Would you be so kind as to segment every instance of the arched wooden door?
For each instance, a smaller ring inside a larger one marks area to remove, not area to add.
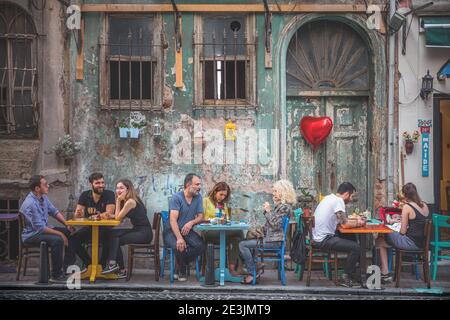
[[[347,181],[355,185],[358,192],[353,206],[362,209],[368,208],[368,189],[370,172],[368,162],[369,147],[368,143],[370,122],[368,112],[369,80],[369,57],[367,48],[358,33],[344,23],[332,21],[315,21],[302,26],[294,35],[290,42],[287,52],[286,61],[286,97],[288,124],[287,143],[288,161],[287,165],[288,173],[297,189],[303,188],[313,193],[320,192],[325,195],[335,191],[340,183]],[[305,116],[329,116],[334,124],[332,132],[325,143],[314,153],[299,131],[300,119]]]

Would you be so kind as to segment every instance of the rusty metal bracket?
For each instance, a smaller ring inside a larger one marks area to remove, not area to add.
[[[182,46],[181,24],[181,22],[182,14],[179,12],[176,4],[174,0],[171,0],[172,5],[173,7],[175,19],[175,35],[176,47],[176,51],[178,52],[181,50]]]
[[[263,0],[264,4],[265,16],[265,25],[264,23],[265,29],[265,67],[268,68],[272,68],[272,49],[271,51],[272,45],[272,14],[270,11],[267,0]]]

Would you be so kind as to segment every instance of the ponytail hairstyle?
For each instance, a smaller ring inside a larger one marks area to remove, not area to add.
[[[405,196],[407,200],[414,202],[421,208],[425,207],[417,191],[416,186],[412,183],[406,183],[402,188],[402,192],[404,196]]]

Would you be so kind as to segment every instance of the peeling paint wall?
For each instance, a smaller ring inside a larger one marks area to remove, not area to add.
[[[197,125],[202,130],[216,129],[223,133],[226,117],[231,115],[223,111],[193,111],[193,61],[192,34],[194,23],[193,13],[183,13],[183,88],[179,89],[175,88],[174,59],[173,14],[162,14],[166,39],[170,47],[165,52],[165,67],[164,113],[160,118],[163,130],[161,138],[154,138],[149,131],[155,115],[148,112],[143,112],[149,123],[138,140],[120,139],[112,117],[117,111],[100,110],[98,77],[99,51],[98,40],[102,30],[102,15],[97,13],[85,13],[84,18],[85,22],[84,69],[84,78],[81,82],[74,79],[75,69],[75,47],[72,40],[70,53],[71,81],[71,117],[70,126],[75,139],[83,142],[83,150],[71,166],[73,186],[72,194],[76,197],[88,186],[87,177],[91,172],[100,171],[105,174],[108,188],[114,189],[114,183],[120,178],[130,178],[136,185],[147,206],[149,213],[166,209],[168,198],[175,192],[180,190],[185,173],[196,172],[203,177],[203,195],[218,181],[227,181],[232,189],[231,207],[258,211],[264,201],[270,200],[271,185],[279,175],[279,146],[267,144],[267,158],[266,166],[255,164],[239,164],[227,162],[229,153],[222,154],[225,163],[218,165],[205,163],[202,157],[202,151],[208,150],[208,143],[196,130]],[[280,89],[278,70],[264,68],[264,14],[256,14],[256,26],[258,34],[257,53],[257,111],[238,111],[231,114],[238,129],[238,140],[246,129],[267,129],[270,137],[271,129],[280,129],[280,119],[277,113],[279,91],[284,94],[286,89]],[[178,129],[185,129],[192,142],[187,150],[192,153],[191,162],[187,164],[174,164],[173,153],[177,148],[177,141],[172,141],[171,134]],[[273,15],[273,40],[274,48],[279,45],[282,30],[295,15]],[[376,204],[383,201],[385,190],[383,180],[375,180],[377,187],[372,187]],[[379,150],[383,147],[378,138],[373,142],[374,154],[371,164],[377,163]],[[376,117],[370,125],[374,131],[382,127],[382,117]],[[378,177],[378,169],[372,169],[372,174]],[[297,123],[288,122],[290,126],[298,127]],[[87,1],[84,3],[101,3],[101,1]],[[289,166],[298,165],[289,162]]]

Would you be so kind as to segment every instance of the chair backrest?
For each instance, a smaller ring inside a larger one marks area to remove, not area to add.
[[[312,230],[314,227],[315,223],[315,219],[313,215],[309,215],[311,216],[302,216],[301,218],[305,226],[306,234],[306,239],[312,240]]]
[[[435,228],[434,239],[434,241],[439,241],[439,234],[440,228],[450,228],[450,216],[442,215],[435,213],[434,214],[433,212],[432,217],[433,224]]]
[[[160,212],[155,212],[153,216],[153,221],[152,225],[154,232],[154,243],[153,241],[154,247],[155,249],[159,248],[159,239],[160,233],[161,219]]]
[[[431,233],[432,221],[431,219],[427,219],[425,222],[424,227],[424,233],[425,241],[424,250],[424,254],[428,254],[430,241]]]
[[[22,239],[22,235],[25,225],[25,218],[23,214],[24,213],[19,212],[18,215],[18,228],[19,226],[18,234],[19,240],[19,244],[21,247],[23,243]],[[20,251],[20,248],[19,249]]]
[[[290,218],[289,214],[282,217],[283,229],[283,236],[282,247],[284,247],[286,239],[287,232],[289,224]]]
[[[380,207],[380,220],[384,223],[386,224],[387,222],[387,215],[400,214],[401,214],[402,210],[400,208],[386,207]]]

